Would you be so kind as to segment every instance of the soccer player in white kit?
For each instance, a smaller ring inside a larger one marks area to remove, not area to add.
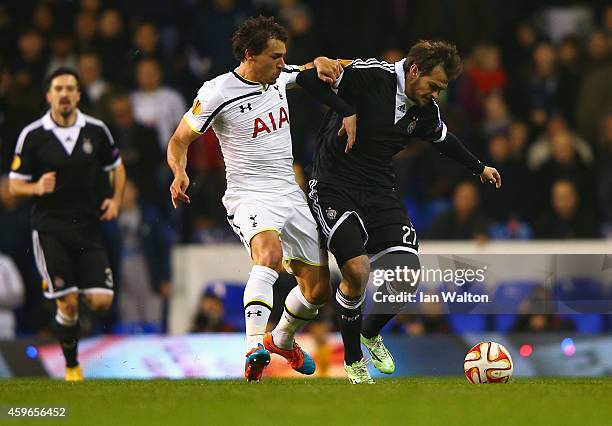
[[[273,352],[285,357],[295,370],[304,374],[314,374],[315,362],[294,340],[295,332],[315,317],[330,295],[327,253],[321,247],[316,223],[311,215],[304,194],[295,181],[286,89],[294,86],[297,73],[306,67],[316,67],[321,80],[330,82],[338,76],[341,70],[338,62],[321,57],[302,67],[284,65],[287,34],[272,18],[259,17],[246,20],[232,38],[234,54],[241,64],[238,68],[204,83],[169,142],[167,159],[174,176],[170,189],[173,205],[178,201],[189,203],[187,192],[189,179],[185,171],[187,151],[190,143],[212,126],[219,140],[226,165],[227,190],[223,198],[230,224],[250,253],[253,265],[244,292],[247,352],[245,366],[246,380],[259,380]],[[296,277],[298,284],[286,298],[284,311],[278,326],[270,333],[265,332],[273,301],[273,286],[283,265]]]

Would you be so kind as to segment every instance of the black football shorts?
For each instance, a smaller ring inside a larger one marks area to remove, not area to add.
[[[81,229],[59,232],[32,231],[33,245],[36,264],[42,279],[43,293],[46,298],[54,299],[73,292],[87,293],[100,293],[113,294],[113,278],[107,255],[102,243],[101,232],[97,226],[92,226]]]
[[[336,231],[346,219],[352,215],[357,218],[361,226],[363,239],[366,251],[372,261],[390,252],[405,251],[418,254],[418,238],[404,206],[394,190],[371,191],[357,190],[322,182],[312,179],[309,184],[308,202],[314,217],[318,224],[324,241],[328,249]]]

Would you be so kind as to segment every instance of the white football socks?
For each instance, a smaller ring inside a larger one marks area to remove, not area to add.
[[[301,292],[298,285],[290,291],[285,301],[285,307],[279,323],[272,332],[272,336],[275,344],[279,347],[285,349],[291,349],[293,345],[295,332],[310,321],[315,318],[318,313],[318,309],[324,305],[315,305],[308,302]]]
[[[265,333],[268,320],[273,304],[273,286],[278,277],[278,273],[272,269],[264,266],[254,265],[251,270],[250,275],[245,288],[243,301],[245,309],[246,337],[246,344],[247,352],[253,348],[257,347],[259,343],[263,343],[263,337]]]

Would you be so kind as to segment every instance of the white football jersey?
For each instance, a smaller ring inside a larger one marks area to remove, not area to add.
[[[289,122],[289,111],[286,95],[286,88],[294,86],[296,77],[299,72],[298,66],[285,66],[275,84],[267,85],[249,81],[238,75],[235,71],[224,74],[204,83],[199,91],[191,109],[185,113],[184,120],[196,133],[203,133],[212,125],[219,140],[225,162],[227,183],[226,196],[255,192],[270,193],[277,195],[288,194],[298,189],[293,170],[292,145]]]

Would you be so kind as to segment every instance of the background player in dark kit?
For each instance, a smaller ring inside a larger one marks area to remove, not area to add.
[[[121,203],[125,181],[125,172],[119,152],[107,127],[103,122],[80,112],[77,107],[80,99],[79,77],[74,70],[60,68],[49,76],[46,97],[51,108],[44,116],[25,127],[18,138],[10,176],[10,189],[13,194],[35,198],[31,218],[33,231],[32,236],[37,267],[42,277],[45,297],[56,300],[57,308],[55,323],[58,338],[66,360],[66,380],[83,380],[82,372],[77,360],[77,351],[79,328],[78,312],[79,294],[83,293],[87,303],[95,311],[101,312],[109,309],[113,299],[113,279],[107,256],[101,242],[100,221],[109,221],[117,217]],[[108,181],[109,177],[113,195],[107,197]]]
[[[385,373],[394,371],[393,358],[383,344],[379,332],[397,312],[397,307],[383,315],[369,315],[362,323],[361,310],[371,262],[376,262],[375,269],[406,265],[415,270],[419,269],[417,236],[403,204],[397,195],[391,160],[394,155],[410,144],[413,137],[432,142],[441,153],[458,161],[484,181],[501,188],[501,178],[496,169],[484,166],[447,128],[441,117],[436,101],[439,95],[461,72],[461,60],[454,45],[441,41],[420,41],[411,48],[407,58],[393,64],[374,59],[356,60],[346,64],[343,73],[334,83],[337,94],[317,79],[313,71],[303,71],[298,78],[298,83],[331,109],[326,115],[318,136],[312,179],[310,183],[309,203],[330,250],[337,259],[343,278],[335,296],[337,313],[345,348],[345,367],[351,383],[372,382],[360,346],[360,338],[369,350],[376,368]],[[388,282],[385,291],[391,294],[401,291],[401,287]]]

